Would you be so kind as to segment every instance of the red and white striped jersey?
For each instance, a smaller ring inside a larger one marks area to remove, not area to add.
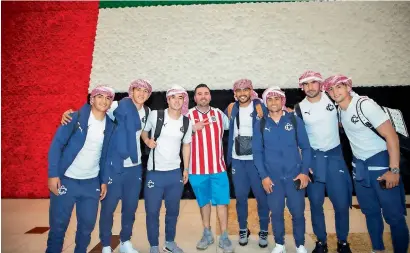
[[[229,129],[229,121],[225,114],[219,109],[211,107],[207,113],[202,113],[194,107],[189,110],[188,116],[193,124],[194,124],[207,118],[210,124],[207,125],[201,130],[196,131],[192,137],[190,166],[189,173],[192,174],[209,174],[220,173],[226,171],[226,165],[224,160],[223,145],[223,139],[224,129]]]

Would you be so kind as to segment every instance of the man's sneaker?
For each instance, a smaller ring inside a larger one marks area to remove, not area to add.
[[[200,241],[197,243],[196,248],[199,250],[204,250],[208,248],[208,246],[214,243],[214,238],[211,230],[207,228],[205,228],[203,232],[203,235]]]
[[[324,243],[321,241],[316,241],[316,245],[313,251],[311,252],[314,253],[328,253],[328,247],[326,242]]]
[[[112,253],[113,252],[111,247],[109,246],[104,247],[102,249],[102,253]]]
[[[120,245],[120,253],[139,253],[138,251],[133,248],[132,243],[128,240],[129,241],[121,242]]]
[[[286,253],[286,251],[285,246],[280,244],[276,244],[274,249],[273,249],[271,253]]]
[[[248,243],[248,239],[250,235],[250,230],[248,229],[240,229],[239,234],[239,244],[242,246],[246,246]]]
[[[303,246],[305,245],[301,245],[297,248],[296,249],[296,253],[307,253],[307,251],[305,247]]]
[[[259,234],[259,247],[264,248],[266,248],[268,244],[268,231],[260,231]]]
[[[219,242],[219,246],[223,251],[223,253],[233,253],[234,251],[232,244],[232,243],[229,238],[227,232],[225,231],[220,237]]]
[[[337,252],[340,253],[352,253],[352,252],[348,243],[344,241],[338,241],[337,246]]]
[[[174,241],[170,242],[165,242],[165,244],[163,248],[163,251],[169,253],[184,253],[184,252],[181,248],[180,249]]]
[[[150,253],[160,253],[159,248],[158,246],[152,246],[150,249]]]

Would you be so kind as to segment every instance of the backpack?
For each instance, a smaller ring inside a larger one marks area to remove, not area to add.
[[[410,152],[410,140],[409,135],[407,131],[406,125],[400,110],[388,108],[389,107],[380,106],[383,111],[385,112],[398,135],[399,139],[400,151],[400,164],[401,172],[407,175],[410,174],[410,165],[407,159],[403,154],[403,152]],[[384,137],[380,135],[376,129],[370,122],[364,114],[362,110],[362,103],[367,100],[371,99],[365,96],[364,96],[359,98],[356,105],[356,112],[360,121],[367,127],[372,131],[379,137],[385,141],[386,141]],[[340,110],[339,112],[339,123],[341,119],[340,116]]]
[[[158,110],[157,113],[157,118],[155,130],[153,138],[155,142],[158,138],[160,136],[161,132],[164,122],[165,111],[163,110]],[[185,116],[183,116],[183,135],[181,139],[181,143],[184,138],[187,132],[190,122],[189,123],[189,118]],[[153,154],[153,171],[155,171],[155,148],[152,150]]]

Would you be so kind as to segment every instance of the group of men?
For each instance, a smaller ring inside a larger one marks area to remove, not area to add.
[[[114,91],[106,86],[98,86],[91,91],[90,103],[68,116],[70,111],[63,116],[64,125],[60,126],[51,144],[49,155],[50,229],[46,252],[61,252],[67,227],[75,203],[77,210],[76,252],[86,252],[96,221],[99,199],[101,203],[99,231],[104,253],[112,252],[110,245],[114,212],[120,199],[122,204],[120,253],[137,253],[130,241],[141,188],[144,184],[147,234],[151,253],[159,253],[159,212],[163,198],[166,206],[164,252],[180,253],[184,251],[174,242],[180,201],[184,185],[189,179],[199,204],[204,230],[196,248],[203,250],[215,242],[210,224],[211,205],[216,206],[221,232],[218,246],[226,253],[234,252],[234,248],[227,232],[228,213],[227,206],[230,201],[227,166],[231,166],[239,228],[239,243],[242,247],[248,244],[250,232],[248,228],[248,196],[251,189],[256,198],[260,225],[258,245],[262,248],[268,247],[269,212],[276,244],[271,253],[286,252],[284,237],[284,209],[286,204],[292,216],[294,238],[297,253],[307,252],[305,246],[305,190],[310,201],[313,230],[318,239],[313,253],[328,252],[326,228],[323,207],[326,191],[334,207],[338,252],[351,252],[347,239],[349,231],[349,209],[351,205],[353,184],[341,150],[339,131],[341,124],[349,139],[354,157],[354,183],[359,204],[365,216],[374,252],[384,252],[382,214],[391,228],[394,252],[408,252],[409,233],[405,220],[404,190],[399,173],[399,148],[397,135],[388,118],[372,99],[362,99],[362,112],[371,124],[373,129],[357,120],[356,102],[362,98],[352,93],[352,80],[340,74],[323,80],[319,72],[307,71],[299,78],[299,85],[307,97],[292,110],[286,108],[286,94],[278,87],[269,87],[258,100],[250,80],[242,79],[235,82],[233,89],[236,102],[230,104],[225,112],[210,106],[211,90],[204,84],[197,85],[194,92],[195,107],[188,110],[188,94],[181,86],[174,86],[166,92],[168,109],[151,111],[144,105],[153,90],[149,81],[138,79],[129,86],[129,97],[113,103]],[[146,179],[142,182],[141,150],[140,139],[150,148]],[[224,130],[229,130],[227,164],[224,160],[223,141]],[[181,145],[184,168],[180,168]]]

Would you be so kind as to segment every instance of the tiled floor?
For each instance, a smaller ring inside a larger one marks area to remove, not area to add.
[[[12,253],[27,252],[44,252],[45,250],[48,231],[41,234],[25,234],[29,231],[36,227],[48,227],[48,215],[49,199],[35,200],[9,199],[2,199],[2,209],[1,252]],[[181,203],[179,220],[178,220],[176,241],[186,253],[201,252],[205,251],[197,251],[195,247],[197,241],[201,238],[202,226],[199,209],[195,200],[182,200]],[[145,253],[149,252],[149,246],[146,233],[144,201],[140,200],[133,232],[132,242],[141,253]],[[250,242],[246,247],[239,246],[237,242],[238,235],[231,235],[237,253],[246,252],[270,252],[274,245],[272,235],[269,239],[270,243],[268,249],[260,249],[257,243],[257,236],[252,234]],[[366,227],[364,217],[359,209],[353,208],[350,212],[350,233],[366,233]],[[76,217],[74,211],[66,236],[64,247],[64,252],[73,252],[76,227]],[[309,206],[307,202],[305,215],[306,219],[306,246],[310,253],[314,246],[314,241],[310,235],[313,234],[310,218]],[[334,219],[334,215],[331,203],[326,199],[325,206],[325,212],[328,234],[335,233]],[[113,234],[119,234],[120,229],[121,205],[120,203],[115,213],[113,230]],[[160,223],[160,244],[162,245],[164,241],[164,221],[165,209],[163,205],[161,212]],[[95,230],[93,231],[89,251],[95,247],[99,242],[98,235],[98,221]],[[286,235],[287,252],[291,253],[295,251],[293,238],[291,234]],[[216,213],[214,207],[212,211],[211,221],[214,231],[216,226]],[[215,244],[210,247],[204,252],[223,252]],[[389,226],[385,225],[385,232],[389,232]],[[410,196],[407,196],[407,204],[410,200]],[[410,218],[407,218],[407,222],[410,226]],[[114,252],[119,252],[118,247]],[[357,204],[356,198],[353,204]]]

